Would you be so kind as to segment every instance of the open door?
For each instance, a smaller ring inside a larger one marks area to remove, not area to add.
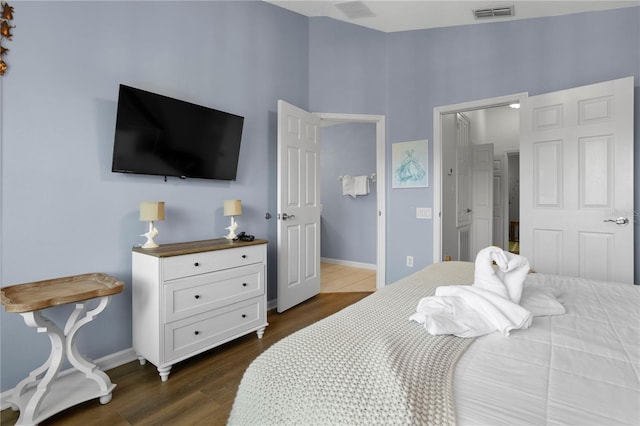
[[[320,216],[321,211],[319,166],[320,158],[320,118],[310,113],[285,102],[278,100],[278,153],[277,202],[278,288],[277,311],[282,312],[318,294],[320,290]]]
[[[621,79],[525,98],[521,108],[521,151],[520,244],[521,254],[529,259],[533,269],[539,272],[632,283],[634,278],[633,203],[633,77]]]
[[[493,176],[493,168],[494,148],[493,144],[483,144],[481,145],[472,145],[472,205],[471,209],[472,223],[472,247],[473,247],[471,260],[475,259],[480,250],[493,244],[493,191],[494,187]]]

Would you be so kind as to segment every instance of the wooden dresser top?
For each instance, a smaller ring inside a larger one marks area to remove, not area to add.
[[[177,243],[160,245],[159,247],[150,249],[144,249],[140,247],[133,247],[132,251],[156,257],[167,257],[211,251],[265,244],[267,241],[258,239],[249,242],[229,240],[224,238],[216,239]]]

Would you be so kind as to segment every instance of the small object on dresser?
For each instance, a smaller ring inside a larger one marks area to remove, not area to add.
[[[245,232],[240,232],[242,233],[238,234],[234,241],[242,241],[249,242],[254,241],[255,237],[255,236],[249,234],[245,234]]]
[[[147,238],[147,241],[141,247],[146,249],[151,248],[156,248],[160,246],[153,240],[159,233],[157,229],[154,225],[154,221],[162,221],[165,219],[164,202],[160,201],[150,202],[152,201],[144,201],[140,203],[140,214],[139,221],[149,221],[149,230],[145,233],[140,235]]]
[[[242,212],[241,200],[224,200],[224,217],[231,217],[231,221],[230,226],[225,228],[230,232],[225,236],[226,239],[233,240],[237,238],[235,231],[239,225],[235,221],[234,216],[241,216]]]

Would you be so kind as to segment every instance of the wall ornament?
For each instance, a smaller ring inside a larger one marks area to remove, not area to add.
[[[0,1],[0,6],[2,10],[0,18],[0,75],[4,75],[8,67],[4,60],[4,56],[9,52],[9,49],[4,46],[5,39],[12,40],[12,35],[11,30],[16,27],[10,24],[13,19],[13,13],[14,9],[7,3]]]

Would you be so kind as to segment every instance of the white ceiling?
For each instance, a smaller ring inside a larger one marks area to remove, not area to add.
[[[392,32],[451,26],[475,24],[548,16],[552,16],[583,12],[635,6],[640,5],[640,0],[631,1],[591,0],[584,1],[576,0],[541,0],[533,1],[517,0],[507,1],[485,0],[451,1],[439,0],[376,0],[354,1],[310,0],[263,0],[270,3],[309,17],[328,17],[385,32]],[[514,5],[515,17],[501,17],[482,19],[476,19],[472,11],[476,9],[493,8]],[[354,3],[341,6],[357,7],[356,13],[364,7],[364,12],[370,11],[373,16],[364,16],[351,19],[335,5],[343,3]]]

